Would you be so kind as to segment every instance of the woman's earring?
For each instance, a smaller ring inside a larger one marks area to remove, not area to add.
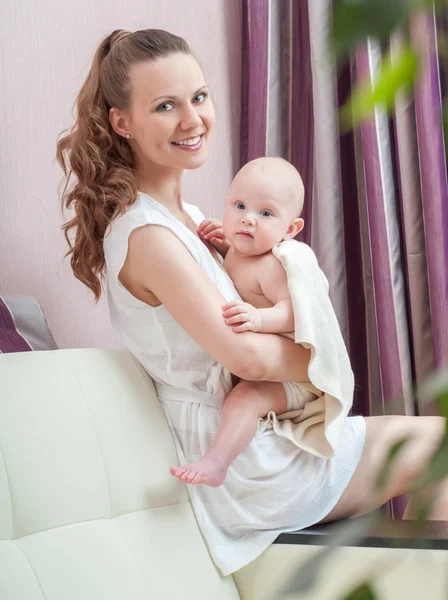
[[[127,133],[126,136],[127,139],[131,139],[131,133]]]

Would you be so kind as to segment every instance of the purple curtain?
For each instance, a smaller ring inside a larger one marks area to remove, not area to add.
[[[305,184],[305,228],[301,239],[312,246],[330,283],[330,293],[349,351],[355,375],[354,414],[430,414],[434,409],[417,396],[415,385],[423,382],[428,374],[448,363],[448,189],[442,123],[441,73],[436,52],[436,33],[439,25],[431,11],[417,16],[411,22],[411,41],[422,55],[422,70],[414,96],[398,96],[392,120],[379,108],[372,119],[350,133],[340,133],[338,122],[338,109],[349,95],[354,84],[364,78],[374,79],[381,57],[380,46],[372,39],[357,50],[349,65],[337,73],[327,59],[332,0],[243,0],[243,78],[241,148],[242,164],[258,156],[279,155],[291,161],[301,173]],[[389,50],[393,60],[402,42],[397,33],[391,40]],[[396,502],[397,515],[402,511]]]

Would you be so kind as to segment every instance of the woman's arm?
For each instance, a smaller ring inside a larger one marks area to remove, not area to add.
[[[165,227],[149,225],[136,229],[130,234],[127,258],[120,274],[120,279],[126,282],[126,288],[143,300],[146,294],[153,299],[155,295],[170,313],[193,339],[216,360],[232,373],[245,380],[291,381],[308,381],[307,369],[310,357],[310,352],[288,339],[274,334],[264,334],[248,332],[238,334],[225,324],[221,308],[227,301],[177,237]]]

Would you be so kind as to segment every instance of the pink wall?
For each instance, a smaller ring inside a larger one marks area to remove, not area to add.
[[[88,0],[47,0],[43,3],[32,0],[2,0],[0,12],[0,47],[3,69],[0,86],[0,292],[34,295],[41,303],[59,347],[118,347],[110,326],[105,298],[96,306],[90,292],[74,278],[67,259],[63,260],[66,247],[60,228],[63,221],[57,192],[62,173],[55,161],[56,140],[58,133],[72,124],[71,113],[75,96],[86,74],[94,51],[101,38],[116,28],[130,29],[163,28],[185,37],[201,61],[211,88],[217,111],[217,123],[206,166],[185,176],[184,197],[186,201],[198,204],[206,215],[220,217],[223,200],[238,163],[240,99],[241,0],[111,0],[99,2]]]

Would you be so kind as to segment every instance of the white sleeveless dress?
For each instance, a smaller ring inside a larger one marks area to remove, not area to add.
[[[248,447],[231,465],[225,484],[217,488],[189,485],[188,489],[197,520],[215,563],[224,575],[230,574],[250,562],[269,546],[280,533],[305,528],[321,520],[332,510],[346,487],[359,461],[365,438],[365,422],[363,417],[347,417],[335,455],[332,459],[320,458],[300,449],[288,440],[280,437],[270,429],[260,430]],[[154,308],[140,301],[130,294],[117,279],[127,254],[129,234],[134,229],[147,224],[161,225],[168,228],[178,237],[228,301],[240,298],[231,280],[198,237],[182,224],[162,205],[143,193],[139,193],[136,202],[124,215],[113,221],[104,240],[108,302],[113,327],[120,343],[132,353],[154,380],[159,398],[176,441],[180,464],[196,460],[203,456],[213,441],[220,425],[222,404],[231,387],[231,375],[199,346],[182,328],[162,305]],[[184,203],[184,208],[198,225],[204,218],[198,208]]]

